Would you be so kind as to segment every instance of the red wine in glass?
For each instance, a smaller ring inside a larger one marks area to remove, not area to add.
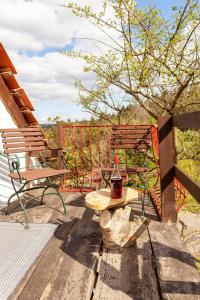
[[[97,176],[95,177],[93,177],[92,180],[94,183],[98,183],[100,185],[102,178],[103,177]]]

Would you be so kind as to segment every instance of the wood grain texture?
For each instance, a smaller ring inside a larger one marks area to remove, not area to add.
[[[126,130],[137,129],[135,130],[140,129],[149,129],[153,126],[149,125],[118,125],[115,127],[114,125],[113,130],[118,130],[118,129],[122,130]]]
[[[150,144],[150,139],[149,141],[145,139],[126,139],[126,137],[123,138],[113,139],[112,138],[111,145],[122,145],[124,144],[133,145],[131,144],[136,145],[146,145],[146,146]]]
[[[140,139],[151,140],[151,136],[152,135],[143,133],[139,134],[136,132],[135,134],[131,134],[128,132],[125,134],[116,134],[116,132],[113,132],[111,136],[112,137],[110,138],[114,140],[119,138],[119,139],[121,138],[132,139],[136,140],[134,139]]]
[[[86,206],[94,210],[103,210],[108,209],[114,207],[121,206],[129,203],[138,198],[138,191],[135,190],[130,188],[123,188],[122,197],[123,198],[117,199],[111,199],[110,194],[110,189],[101,189],[99,192],[99,197],[96,196],[96,191],[91,192],[87,194],[85,198],[85,202]]]
[[[32,146],[30,147],[19,148],[5,149],[4,152],[6,154],[21,153],[26,152],[41,151],[45,150],[47,148],[44,146]]]
[[[148,144],[143,144],[137,143],[139,144],[130,144],[120,145],[122,144],[116,145],[117,144],[111,145],[112,150],[113,149],[126,149],[141,150],[146,150],[150,147],[149,146]]]
[[[0,78],[0,96],[6,108],[10,114],[14,121],[17,126],[22,127],[28,127],[28,124],[20,110],[15,101],[13,97],[9,91],[1,75]]]
[[[181,128],[196,128],[196,129],[200,128],[200,111],[195,111],[197,112],[191,112],[183,114],[180,114],[173,116],[173,126],[175,126]]]
[[[3,132],[9,132],[7,133],[12,132],[37,132],[41,130],[37,127],[30,127],[28,128],[11,128],[1,129],[0,131]]]
[[[4,149],[16,148],[27,147],[33,147],[42,146],[44,145],[44,141],[29,141],[31,142],[27,142],[21,143],[23,142],[17,143],[7,143],[3,145]]]
[[[162,291],[163,299],[172,300],[186,300],[200,299],[200,274],[196,268],[193,257],[191,255],[187,250],[184,243],[181,239],[180,235],[175,225],[169,225],[156,222],[151,222],[148,226],[153,249],[156,261],[161,290]]]
[[[172,125],[172,116],[163,116],[158,118],[158,128],[159,150],[159,157],[160,175],[161,197],[161,214],[162,222],[171,222],[176,223],[176,202],[175,198],[174,177],[174,137]]]
[[[149,134],[149,130],[136,128],[137,129],[129,130],[122,130],[118,129],[114,131],[113,129],[112,133],[113,137],[115,135],[123,135],[123,136],[127,134],[128,135],[133,135],[137,134],[142,135],[147,135]]]
[[[152,264],[151,257],[151,249],[145,224],[140,230],[140,235],[135,245],[129,248],[125,248],[120,250],[104,250],[101,260],[99,276],[95,290],[93,300],[132,300],[130,299],[139,300],[156,300],[160,299],[159,297],[155,274]]]
[[[42,258],[37,266],[37,268],[23,290],[17,300],[35,300],[40,298],[44,291],[47,287],[53,273],[56,270],[61,258],[62,252],[62,247],[63,241],[66,237],[73,225],[75,220],[74,221],[66,223],[60,226],[56,232],[55,235],[50,242],[46,251]]]
[[[52,276],[40,300],[48,299],[55,300],[59,299],[74,300],[91,299],[91,297],[95,280],[95,274],[98,262],[101,242],[101,235],[98,222],[92,219],[93,212],[87,209],[84,214],[81,220],[77,220],[74,226],[70,232],[66,241],[62,249],[63,252]]]
[[[48,168],[33,169],[27,170],[29,171],[20,172],[20,174],[21,178],[28,181],[40,179],[54,176],[58,176],[63,175],[68,172],[67,170],[63,169],[64,170],[59,170],[47,167]],[[19,179],[19,177],[18,173],[11,173],[10,176],[11,177],[14,179]]]
[[[15,132],[3,133],[2,136],[3,138],[12,137],[26,137],[35,136],[39,137],[37,136],[42,136],[43,138],[43,136],[42,132],[38,129],[37,131],[31,132],[19,132],[21,133]]]
[[[43,137],[41,136],[37,137],[33,136],[29,137],[15,138],[3,138],[2,141],[4,143],[13,143],[18,142],[16,143],[21,142],[25,142],[40,141],[44,141]]]
[[[26,274],[23,279],[15,290],[9,300],[13,300],[24,299],[24,298],[20,296],[25,294],[25,299],[29,300],[29,293],[31,296],[30,300],[34,300],[33,296],[37,289],[36,290],[35,285],[33,290],[31,290],[29,284],[28,287],[28,294],[27,291],[27,284],[29,280],[33,280],[32,283],[35,282],[35,277],[33,276],[35,273],[37,267],[38,267],[45,256],[49,248],[53,242],[54,238],[52,238],[49,243],[43,251],[40,256],[34,263],[32,266]],[[33,206],[32,208],[29,208],[29,218],[31,223],[48,223],[51,218],[54,212],[55,211],[50,208],[44,206],[40,207],[40,213],[38,213],[37,206]],[[58,200],[54,195],[49,195],[48,198],[48,203],[53,206],[59,208],[60,204]],[[23,221],[24,217],[22,211],[12,214],[13,222],[16,218],[19,221]],[[34,195],[31,191],[29,197],[31,193],[33,195],[36,197],[40,195],[40,191],[34,191]]]

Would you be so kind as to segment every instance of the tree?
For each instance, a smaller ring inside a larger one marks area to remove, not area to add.
[[[85,63],[84,72],[93,72],[96,77],[96,83],[91,87],[86,86],[81,82],[77,80],[76,85],[80,92],[80,101],[86,110],[96,115],[105,117],[104,112],[112,111],[120,115],[129,103],[141,106],[152,118],[157,118],[158,114],[176,114],[189,108],[200,109],[200,100],[195,98],[193,91],[200,81],[200,62],[199,58],[200,42],[200,7],[197,0],[186,0],[185,6],[178,8],[173,6],[173,20],[171,21],[165,18],[157,8],[150,6],[140,10],[134,0],[104,0],[101,12],[94,12],[90,6],[82,7],[75,3],[68,3],[65,7],[72,10],[75,15],[87,19],[105,33],[106,41],[102,40],[93,40],[101,49],[100,54],[96,54],[80,52],[65,52],[69,56],[82,58]],[[112,11],[112,18],[107,12]],[[113,33],[117,36],[117,38],[113,38]]]

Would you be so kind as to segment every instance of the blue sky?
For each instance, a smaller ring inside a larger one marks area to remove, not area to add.
[[[186,1],[180,0],[156,0],[152,1],[146,0],[139,0],[138,3],[139,6],[141,7],[145,7],[147,5],[152,4],[154,5],[155,3],[155,6],[162,10],[163,14],[168,18],[171,18],[171,7],[174,6],[182,6],[184,5]]]
[[[80,50],[95,52],[98,49],[92,43],[85,40],[74,40],[74,36],[85,38],[89,36],[100,40],[105,39],[105,36],[88,22],[82,19],[78,19],[68,10],[62,7],[58,6],[61,2],[65,3],[65,0],[35,0],[31,1],[21,0],[16,0],[13,6],[13,0],[0,0],[1,9],[0,12],[0,31],[1,41],[8,52],[18,72],[17,78],[21,85],[27,93],[35,108],[35,114],[39,121],[44,123],[49,116],[59,115],[64,119],[81,119],[90,117],[87,113],[83,113],[80,105],[75,102],[78,98],[78,93],[73,84],[76,79],[81,80],[87,84],[92,84],[94,79],[93,75],[83,73],[82,68],[82,62],[73,60],[60,53],[65,50],[71,50],[75,47]],[[170,19],[171,15],[171,7],[174,5],[180,6],[186,2],[181,0],[177,1],[158,1],[138,0],[138,6],[143,7],[152,3],[162,10],[163,14]],[[101,5],[101,0],[75,0],[81,4],[92,4],[97,10]]]

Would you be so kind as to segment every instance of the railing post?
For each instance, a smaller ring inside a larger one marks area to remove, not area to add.
[[[175,197],[174,178],[174,137],[172,123],[172,116],[163,116],[158,118],[158,127],[159,149],[160,175],[161,183],[161,192],[162,222],[176,222],[176,201]]]
[[[61,158],[63,151],[64,143],[63,145],[64,139],[64,134],[63,129],[62,122],[58,121],[60,122],[57,122],[57,137],[58,153],[58,167],[59,169],[63,169],[63,163]],[[63,183],[63,176],[62,179],[61,178],[60,182],[61,187]]]

